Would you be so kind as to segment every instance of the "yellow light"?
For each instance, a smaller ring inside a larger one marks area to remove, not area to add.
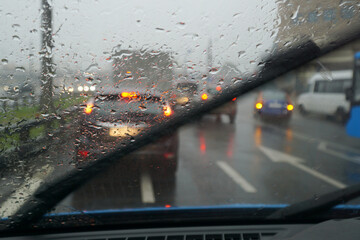
[[[90,115],[93,110],[93,104],[87,104],[87,107],[84,109],[85,113],[89,115],[89,113]]]
[[[125,98],[129,97],[130,94],[127,92],[122,92],[121,95],[121,97]]]
[[[172,108],[171,110],[170,106],[165,106],[164,109],[164,115],[166,116],[170,116],[172,113]]]
[[[189,102],[189,98],[187,97],[181,97],[176,100],[178,104],[185,104]]]
[[[255,105],[256,109],[262,109],[263,106],[262,103],[256,103],[256,107]]]
[[[288,111],[292,111],[294,108],[294,106],[290,104],[288,106],[287,104],[287,109]]]
[[[121,97],[126,98],[137,98],[138,97],[136,93],[134,92],[122,92],[121,95]]]
[[[203,93],[201,97],[202,99],[203,100],[207,100],[208,98],[208,96],[205,92],[204,95]]]

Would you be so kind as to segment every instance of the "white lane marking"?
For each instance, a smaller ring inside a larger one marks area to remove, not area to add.
[[[141,192],[142,202],[145,203],[154,203],[155,201],[155,197],[154,193],[153,186],[150,174],[146,171],[144,171],[141,175]]]
[[[323,139],[312,136],[307,135],[296,131],[292,130],[292,136],[301,140],[303,140],[309,142],[317,142],[321,143],[322,142],[328,144],[326,145],[331,145],[336,147],[344,151],[347,151],[355,153],[360,155],[360,151],[359,150],[354,148],[347,145],[343,145],[338,143],[327,141]],[[262,121],[257,121],[256,124],[263,126],[265,126],[281,132],[284,133],[286,133],[286,129],[283,129],[279,127],[269,124],[261,122]],[[241,119],[240,115],[239,118],[240,119],[244,122],[253,123],[253,121],[249,121],[249,119]]]
[[[283,162],[287,163],[304,171],[311,175],[320,179],[338,188],[346,188],[347,186],[345,184],[325,175],[302,164],[304,161],[303,159],[289,155],[290,154],[283,153],[273,149],[268,148],[263,146],[259,146],[260,151],[264,153],[268,158],[274,162]]]
[[[257,192],[256,188],[254,187],[236,171],[224,161],[218,161],[217,164],[222,170],[242,188],[243,188],[244,191],[248,192],[253,193]]]
[[[360,163],[360,155],[356,156],[350,156],[342,152],[338,151],[334,149],[328,148],[328,144],[325,142],[320,142],[317,148],[318,150],[331,155],[342,158],[349,161],[356,163]]]
[[[54,167],[47,165],[45,165],[41,170],[33,175],[30,179],[26,179],[22,185],[18,188],[17,188],[15,192],[7,198],[5,202],[2,203],[0,207],[0,214],[1,218],[6,218],[11,216],[15,214],[20,208],[36,191],[43,183],[50,174],[54,171]]]

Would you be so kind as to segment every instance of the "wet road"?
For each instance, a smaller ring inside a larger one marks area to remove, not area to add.
[[[153,169],[136,161],[125,159],[109,170],[96,177],[87,184],[64,200],[58,207],[57,211],[64,211],[127,208],[147,206],[192,206],[242,203],[247,204],[263,203],[268,204],[292,203],[360,182],[360,141],[346,136],[343,125],[322,117],[310,115],[303,117],[295,111],[291,120],[288,124],[276,122],[265,122],[252,117],[252,108],[255,95],[249,95],[237,100],[237,115],[235,124],[230,124],[227,116],[223,116],[220,123],[212,116],[205,116],[201,121],[182,127],[179,132],[180,139],[179,164],[175,176],[170,176],[160,169]],[[34,167],[37,171],[26,179],[18,180],[18,187],[21,188],[25,181],[40,184],[45,177],[55,173],[62,174],[74,166],[70,166],[74,150],[71,129],[69,129],[68,139],[60,146],[38,158],[35,165],[43,167]],[[10,199],[18,199],[15,191],[9,192],[4,184],[0,189],[3,193],[1,198],[3,209],[11,205]],[[24,189],[30,193],[37,187],[28,184]],[[3,171],[2,183],[8,180]],[[65,155],[63,149],[67,150]]]

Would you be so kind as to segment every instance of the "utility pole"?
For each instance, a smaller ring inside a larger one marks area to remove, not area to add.
[[[53,77],[55,72],[52,61],[52,51],[53,47],[52,34],[52,7],[49,3],[49,0],[42,0],[41,4],[42,4],[41,26],[42,42],[40,54],[41,54],[41,85],[40,108],[41,112],[46,113],[50,113],[55,111],[54,107],[52,95],[53,95]]]
[[[208,42],[207,53],[207,63],[208,71],[207,76],[208,74],[207,80],[207,84],[212,83],[214,80],[214,75],[213,77],[211,73],[210,75],[210,72],[213,67],[213,50],[212,39],[210,38]]]

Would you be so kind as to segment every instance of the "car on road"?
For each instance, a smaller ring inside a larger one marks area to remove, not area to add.
[[[128,90],[121,89],[109,88],[98,92],[93,98],[89,99],[83,109],[80,126],[80,135],[78,139],[76,159],[76,165],[81,166],[90,160],[95,160],[104,153],[114,151],[124,138],[131,138],[140,134],[153,125],[157,124],[171,116],[173,112],[168,102],[164,100],[160,92],[137,89],[133,90],[127,89]],[[178,134],[170,132],[167,135],[155,142],[133,153],[130,158],[139,159],[156,167],[162,168],[172,176],[177,169],[178,143]]]
[[[229,118],[230,123],[233,124],[235,121],[237,110],[236,102],[236,98],[235,98],[230,101],[215,109],[209,112],[209,115],[215,115],[218,121],[220,120],[221,115],[227,115]],[[214,97],[222,92],[222,88],[220,85],[213,87],[208,87],[206,91],[207,92],[202,93],[201,96],[202,101],[207,101]]]
[[[305,115],[310,112],[335,117],[336,120],[343,123],[347,120],[350,108],[350,103],[346,99],[345,90],[350,87],[353,75],[353,70],[342,70],[340,71],[333,71],[326,73],[316,73],[310,78],[308,83],[306,92],[299,95],[297,103],[299,110],[301,114]]]
[[[254,104],[254,116],[263,119],[281,119],[287,121],[291,118],[293,111],[294,107],[290,98],[288,94],[280,90],[265,90],[259,92],[257,96],[256,100]]]

